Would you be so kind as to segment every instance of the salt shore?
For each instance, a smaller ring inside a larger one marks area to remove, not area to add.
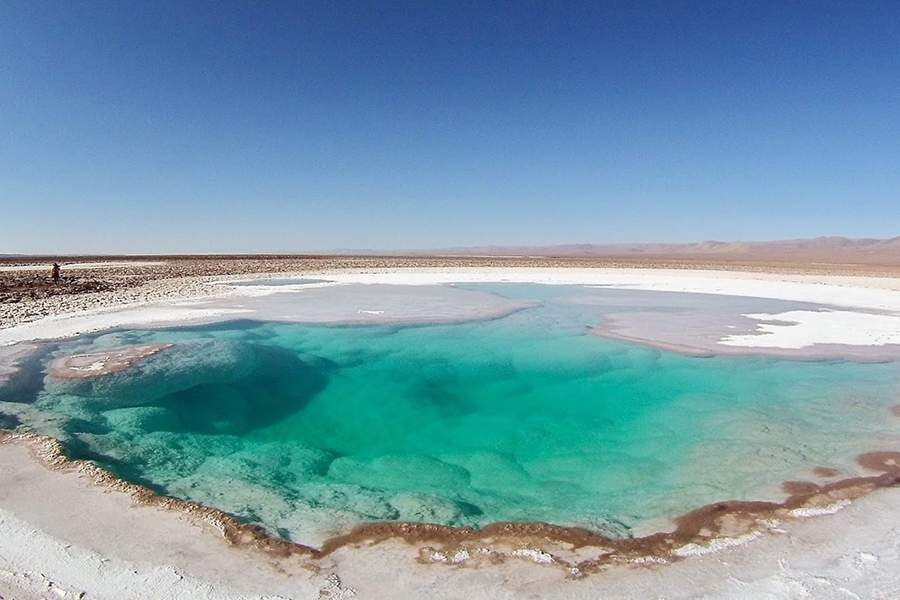
[[[686,558],[667,564],[648,563],[614,567],[589,577],[573,578],[537,547],[521,547],[501,562],[486,564],[469,554],[456,553],[445,562],[422,564],[417,547],[398,541],[344,548],[321,559],[266,554],[252,548],[229,546],[216,529],[202,519],[152,506],[134,504],[127,493],[100,488],[75,471],[54,472],[39,462],[24,443],[0,444],[0,597],[21,600],[49,598],[127,599],[230,599],[385,598],[470,598],[475,599],[562,598],[896,598],[900,592],[900,525],[895,518],[900,507],[900,489],[882,489],[850,503],[819,510],[816,516],[771,524],[766,531],[684,550]]]
[[[227,286],[228,278],[185,278],[151,282],[137,292],[126,290],[114,294],[98,308],[90,295],[72,298],[68,307],[31,321],[16,314],[17,304],[4,309],[15,326],[0,329],[0,346],[24,341],[60,338],[116,327],[193,323],[246,317],[252,312],[234,298],[294,293],[325,285],[346,284],[424,286],[437,284],[498,282],[598,286],[621,289],[774,299],[820,305],[816,310],[797,310],[781,313],[744,315],[759,322],[755,330],[738,335],[723,335],[719,343],[724,351],[728,347],[799,349],[819,344],[870,346],[900,345],[900,277],[863,277],[650,269],[433,268],[353,271],[322,271],[278,274],[287,278],[307,277],[330,280],[328,284],[272,286]],[[246,275],[229,279],[247,281]],[[260,280],[274,277],[268,274],[259,276]],[[27,307],[19,311],[31,317]]]
[[[900,530],[900,489],[881,489],[852,502],[807,509],[756,531],[681,550],[684,560],[610,567],[586,578],[573,577],[539,546],[513,548],[498,565],[458,554],[422,561],[422,547],[394,540],[373,545],[345,546],[323,558],[279,556],[244,547],[231,547],[210,523],[182,512],[134,503],[128,494],[97,486],[75,470],[51,470],[37,459],[28,443],[0,443],[0,598],[421,598],[425,589],[431,598],[627,598],[642,597],[689,598],[892,598],[900,596]],[[434,269],[303,272],[279,275],[330,280],[331,285],[424,285],[505,281],[604,286],[620,289],[762,298],[819,305],[801,310],[747,314],[755,329],[722,335],[715,343],[725,347],[792,350],[826,345],[890,348],[900,343],[900,278],[638,269]],[[120,298],[105,296],[106,307],[97,307],[90,295],[67,300],[70,311],[26,322],[4,306],[6,320],[16,324],[0,330],[0,345],[65,337],[109,328],[207,322],[251,315],[253,298],[308,293],[312,286],[228,286],[222,277],[155,281],[139,292],[122,291]],[[385,306],[357,308],[358,319],[384,319]]]

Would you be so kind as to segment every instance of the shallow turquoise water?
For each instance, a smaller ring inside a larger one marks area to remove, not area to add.
[[[588,335],[591,316],[539,286],[496,286],[495,292],[544,301],[544,305],[493,321],[418,327],[328,327],[278,323],[238,323],[157,331],[118,332],[59,345],[58,354],[153,341],[174,342],[175,346],[124,372],[91,382],[67,383],[48,378],[28,405],[19,405],[18,418],[36,428],[63,437],[74,455],[92,458],[124,476],[171,494],[220,507],[291,539],[313,543],[362,521],[402,520],[476,526],[499,520],[534,520],[585,526],[615,535],[629,535],[638,527],[712,501],[733,498],[777,497],[780,481],[807,476],[814,465],[850,466],[855,455],[896,437],[896,426],[885,409],[895,402],[900,374],[897,363],[804,362],[757,358],[694,358]]]

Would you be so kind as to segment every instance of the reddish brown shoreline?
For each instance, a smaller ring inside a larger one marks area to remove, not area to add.
[[[528,523],[496,522],[478,530],[430,524],[402,523],[377,523],[360,525],[347,534],[328,539],[319,552],[326,555],[344,546],[365,543],[378,543],[395,537],[412,544],[429,543],[442,544],[444,553],[458,550],[463,542],[489,543],[506,538],[517,538],[531,547],[543,542],[568,544],[575,549],[589,546],[604,549],[598,558],[564,566],[575,569],[582,575],[592,573],[613,562],[631,562],[644,556],[673,560],[679,558],[673,551],[688,544],[704,544],[718,537],[732,537],[757,531],[764,520],[790,517],[789,510],[808,507],[826,507],[842,501],[856,499],[876,489],[900,485],[900,452],[884,451],[867,453],[858,457],[858,463],[866,469],[881,471],[881,475],[852,477],[822,485],[809,482],[785,482],[785,491],[791,495],[784,502],[752,501],[722,501],[703,506],[674,519],[676,527],[673,532],[660,532],[637,538],[614,539],[582,528],[559,526],[540,522]]]
[[[820,477],[829,478],[836,477],[841,473],[838,470],[830,467],[821,466],[817,466],[811,471],[816,475]]]
[[[86,476],[95,484],[128,494],[135,503],[178,511],[214,527],[233,545],[254,548],[276,558],[302,554],[312,559],[324,557],[344,547],[398,540],[411,544],[438,544],[440,548],[420,548],[420,561],[425,562],[443,562],[432,557],[477,549],[471,546],[501,547],[532,550],[546,554],[556,566],[565,568],[569,576],[580,577],[600,571],[606,566],[617,563],[636,563],[648,558],[663,562],[678,560],[677,549],[692,544],[703,545],[717,538],[740,536],[760,531],[768,520],[793,518],[791,511],[803,508],[825,508],[863,496],[877,489],[900,486],[900,452],[882,451],[862,454],[856,459],[860,466],[880,474],[869,476],[855,476],[824,484],[797,481],[785,482],[783,487],[790,496],[782,502],[728,500],[703,506],[674,519],[675,530],[634,538],[614,539],[582,528],[561,526],[538,522],[496,522],[479,529],[424,523],[392,522],[361,524],[345,534],[329,538],[318,548],[277,538],[260,526],[244,523],[226,512],[191,501],[161,495],[146,487],[123,480],[96,464],[67,457],[62,443],[54,438],[30,432],[0,430],[0,443],[22,443],[29,447],[40,462],[52,470],[73,471]],[[596,557],[571,562],[551,553],[548,549],[564,553],[584,548],[596,548]],[[501,553],[494,555],[493,560],[503,560]]]

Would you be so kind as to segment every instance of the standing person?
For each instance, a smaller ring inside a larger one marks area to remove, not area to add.
[[[55,284],[58,284],[61,276],[60,272],[61,268],[58,263],[54,262],[52,268],[52,278]]]

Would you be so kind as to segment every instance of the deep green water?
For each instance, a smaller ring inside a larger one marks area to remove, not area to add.
[[[886,408],[897,401],[898,364],[793,361],[758,358],[694,358],[588,335],[584,309],[550,300],[539,286],[496,287],[501,293],[545,300],[545,305],[493,321],[418,327],[328,327],[270,323],[242,323],[158,331],[118,332],[59,345],[57,354],[154,341],[174,342],[176,346],[122,373],[86,383],[64,383],[47,378],[29,403],[16,406],[19,420],[65,439],[73,455],[92,458],[127,478],[152,485],[163,492],[222,508],[297,541],[315,542],[365,520],[402,520],[479,525],[500,520],[536,520],[589,527],[617,535],[709,502],[731,498],[777,497],[782,480],[807,476],[814,465],[851,466],[854,456],[897,434]]]

